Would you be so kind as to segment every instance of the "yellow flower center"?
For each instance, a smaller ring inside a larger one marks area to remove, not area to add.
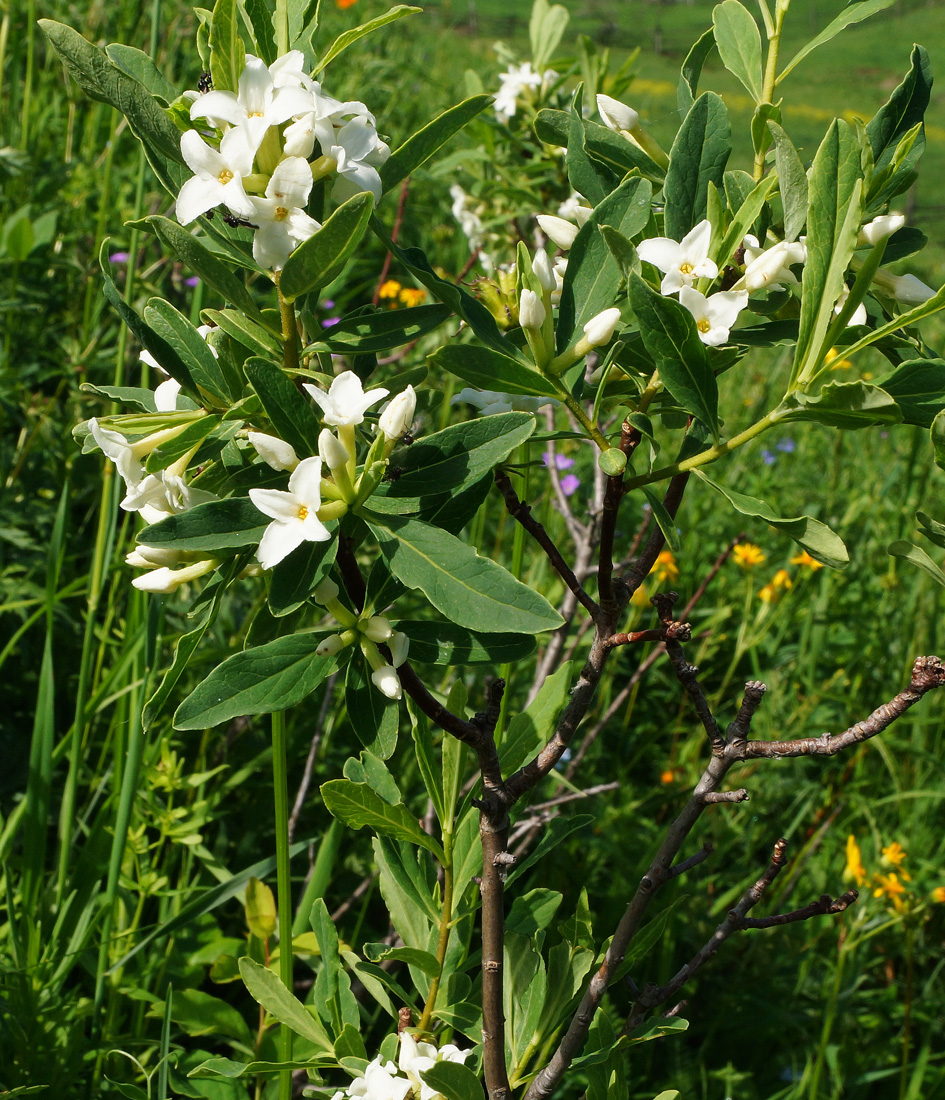
[[[309,508],[305,505],[300,505],[298,512],[298,517],[300,521],[304,521],[307,517],[309,513]]]
[[[682,274],[687,276],[692,274],[694,270],[694,266],[687,262],[685,262],[680,265],[680,270]]]
[[[706,333],[710,331],[711,327],[710,322],[704,318],[698,320],[696,326],[699,332]]]
[[[274,213],[274,220],[279,221],[283,221],[289,216],[289,211],[287,208],[280,206],[276,206]]]
[[[234,173],[225,167],[219,174],[218,181],[223,185],[228,184],[234,177]]]
[[[248,113],[248,118],[259,118],[264,117],[264,112],[260,111],[258,112],[252,112]]]

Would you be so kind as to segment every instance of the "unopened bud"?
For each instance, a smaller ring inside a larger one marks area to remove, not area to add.
[[[519,306],[519,321],[523,329],[540,330],[546,318],[545,308],[540,298],[532,291],[526,288],[521,291]]]
[[[332,471],[345,468],[349,456],[348,451],[335,434],[329,428],[323,428],[319,435],[318,442],[319,455],[327,467]]]
[[[133,579],[132,584],[139,590],[156,594],[170,594],[174,592],[183,584],[196,579],[215,568],[217,563],[216,559],[205,559],[186,567],[174,570],[167,567],[155,569]]]
[[[392,634],[389,645],[391,650],[392,662],[394,668],[398,668],[404,663],[407,658],[409,650],[409,637],[403,632],[397,631]]]
[[[401,438],[411,427],[416,409],[416,394],[412,386],[408,386],[404,391],[393,398],[381,414],[378,421],[378,429],[383,432],[388,440],[396,440]]]
[[[338,634],[333,634],[325,637],[316,649],[316,656],[333,656],[345,647],[345,640]]]
[[[859,234],[858,243],[874,246],[898,231],[905,223],[905,216],[896,214],[880,215],[869,223],[863,226]]]
[[[556,289],[556,281],[553,262],[548,254],[544,249],[539,249],[532,264],[532,271],[540,283],[542,290],[550,292]]]
[[[880,271],[874,277],[873,281],[879,288],[902,304],[907,305],[919,305],[923,304],[935,295],[935,291],[912,274],[896,276]]]
[[[372,673],[372,682],[384,695],[393,700],[399,700],[402,696],[402,688],[395,668],[390,665],[385,665]]]
[[[607,343],[612,337],[621,315],[619,308],[613,307],[601,312],[586,323],[583,330],[588,344],[593,348]]]
[[[299,460],[294,448],[288,443],[276,437],[261,432],[248,432],[249,441],[256,451],[260,458],[275,470],[292,472],[298,466]]]
[[[327,606],[331,602],[336,601],[340,593],[339,586],[326,576],[315,589],[313,595],[316,602],[323,606]]]
[[[573,244],[578,232],[577,226],[557,216],[540,214],[536,216],[538,224],[547,237],[561,249],[567,251]]]
[[[605,125],[609,128],[616,131],[634,131],[639,125],[639,116],[637,112],[627,105],[607,95],[598,94],[596,98],[598,111]]]
[[[380,643],[388,641],[391,637],[393,632],[389,619],[384,616],[371,616],[366,622],[362,621],[360,628],[364,635],[373,642]]]

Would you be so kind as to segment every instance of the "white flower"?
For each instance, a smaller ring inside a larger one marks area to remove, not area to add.
[[[506,72],[499,74],[500,89],[496,95],[494,107],[497,119],[501,122],[507,122],[516,113],[518,97],[528,88],[539,88],[542,83],[542,75],[533,70],[529,61],[517,66],[511,65]]]
[[[477,390],[467,387],[451,398],[451,405],[465,402],[474,406],[485,416],[517,410],[536,413],[542,406],[559,404],[555,399],[548,397],[537,397],[509,394],[497,391]]]
[[[292,471],[299,465],[299,459],[293,447],[288,443],[276,437],[264,433],[249,431],[247,438],[261,459],[273,469],[279,471]]]
[[[412,386],[408,385],[404,391],[393,398],[382,412],[378,421],[378,429],[384,433],[388,440],[397,440],[407,433],[413,422],[416,409],[416,394]]]
[[[586,339],[591,347],[599,346],[607,343],[613,336],[616,326],[620,320],[620,308],[612,307],[601,312],[586,323],[583,328]]]
[[[385,696],[393,700],[399,700],[402,696],[402,687],[396,669],[392,666],[386,664],[371,674],[372,682]]]
[[[218,151],[212,148],[194,131],[186,131],[181,137],[181,153],[188,166],[196,175],[184,183],[176,201],[177,221],[186,226],[200,215],[223,203],[237,217],[248,218],[254,215],[254,205],[244,189],[242,179],[252,171],[252,155],[248,154],[235,129],[224,135]]]
[[[333,380],[327,393],[310,384],[306,383],[304,387],[320,407],[325,424],[335,427],[356,425],[362,423],[366,409],[389,395],[389,390],[382,388],[376,388],[365,393],[361,381],[353,371],[345,371]]]
[[[392,664],[395,669],[400,667],[406,661],[409,650],[409,637],[404,633],[396,630],[392,635],[389,644],[392,660]]]
[[[156,474],[147,475],[134,487],[129,489],[120,506],[126,511],[138,511],[147,524],[156,523],[170,515],[182,513],[199,504],[217,499],[216,494],[189,486],[182,476],[166,469]]]
[[[318,440],[318,447],[319,455],[330,471],[344,469],[350,456],[344,445],[330,429],[324,428],[320,433]]]
[[[345,640],[338,634],[333,634],[325,637],[316,649],[316,656],[333,656],[346,646]]]
[[[481,249],[485,230],[480,215],[469,207],[471,197],[459,185],[455,184],[450,187],[450,194],[453,200],[451,207],[451,212],[453,216],[459,223],[464,234],[467,238],[472,250],[477,251]]]
[[[848,327],[853,326],[866,324],[868,316],[865,305],[862,301],[856,308],[847,323]],[[834,314],[839,315],[842,311],[848,299],[850,290],[848,286],[844,285],[834,309]]]
[[[471,1050],[462,1051],[453,1044],[447,1044],[439,1049],[429,1042],[419,1042],[407,1031],[400,1034],[401,1049],[398,1060],[399,1069],[406,1073],[420,1090],[420,1100],[436,1100],[443,1095],[421,1080],[420,1074],[430,1069],[438,1062],[455,1062],[463,1065]]]
[[[790,269],[795,264],[805,263],[807,259],[807,250],[805,245],[799,242],[780,241],[766,249],[761,248],[757,238],[747,234],[743,241],[744,256],[746,264],[745,274],[738,285],[751,292],[762,289],[781,290],[786,285],[798,285],[798,280]]]
[[[935,291],[912,274],[896,276],[879,270],[873,278],[873,282],[882,291],[904,305],[914,306],[923,304],[935,295]]]
[[[359,628],[368,639],[376,643],[382,643],[388,641],[391,637],[393,632],[389,619],[385,616],[374,615],[365,620],[360,621]]]
[[[653,238],[641,242],[637,249],[638,254],[641,259],[654,265],[665,274],[660,287],[663,296],[674,294],[683,287],[691,287],[694,280],[705,277],[713,279],[718,275],[717,265],[708,256],[712,233],[711,223],[705,218],[687,234],[680,243],[668,238]]]
[[[543,291],[553,292],[557,285],[553,263],[548,253],[543,248],[538,250],[532,264],[532,271],[538,280]]]
[[[313,183],[309,163],[300,157],[288,157],[278,164],[266,188],[265,198],[251,198],[254,211],[252,219],[257,226],[253,241],[253,257],[261,267],[280,271],[293,250],[300,244],[314,235],[322,226],[304,211]]]
[[[576,222],[579,227],[583,225],[592,212],[592,208],[581,205],[582,196],[576,192],[572,192],[571,196],[558,206],[557,215],[562,219]]]
[[[140,590],[156,594],[170,594],[183,584],[196,579],[215,568],[217,563],[217,559],[204,559],[176,570],[166,567],[157,568],[136,577],[132,581],[132,585]]]
[[[397,1076],[397,1067],[391,1062],[383,1063],[382,1058],[379,1056],[366,1067],[364,1078],[354,1080],[347,1090],[350,1097],[368,1100],[406,1100],[413,1090],[411,1080]]]
[[[555,286],[551,293],[551,301],[553,305],[559,304],[568,263],[567,258],[560,257],[555,260],[553,269],[555,281]]]
[[[336,134],[327,155],[335,161],[337,174],[332,190],[332,198],[337,202],[343,202],[361,192],[368,191],[373,193],[375,204],[380,201],[382,185],[377,169],[389,156],[389,149],[385,143],[379,141],[375,128],[365,118],[355,118],[345,124]]]
[[[579,231],[579,227],[559,217],[553,215],[537,214],[536,219],[544,234],[555,244],[564,251],[570,249]]]
[[[155,547],[139,544],[125,556],[125,563],[130,566],[151,569],[159,567],[174,567],[189,559],[188,553],[168,547]]]
[[[519,321],[522,329],[540,330],[546,319],[546,311],[541,300],[536,293],[525,287],[521,292],[519,304]]]
[[[181,384],[172,378],[168,378],[154,389],[154,399],[156,411],[161,412],[172,412],[177,410],[177,399],[181,389]]]
[[[106,456],[113,461],[129,492],[139,484],[145,476],[143,465],[132,447],[121,433],[101,427],[95,417],[88,421],[89,429],[97,445]]]
[[[862,227],[858,239],[858,244],[867,244],[874,246],[898,231],[905,223],[905,216],[896,214],[880,215]]]
[[[316,456],[301,461],[289,478],[289,492],[266,489],[251,489],[249,495],[254,505],[273,520],[265,530],[257,552],[257,558],[263,569],[271,568],[280,562],[305,541],[328,541],[332,535],[316,515],[321,505],[321,476],[322,460]]]
[[[312,95],[297,84],[289,83],[280,87],[275,86],[272,74],[263,61],[247,53],[244,69],[239,79],[238,94],[227,91],[211,91],[199,97],[191,106],[191,119],[205,118],[220,130],[222,123],[229,123],[235,128],[224,136],[235,135],[232,145],[241,149],[251,163],[269,127],[280,125],[295,115],[312,109]],[[290,63],[282,58],[283,66]]]
[[[597,107],[604,124],[609,128],[615,131],[634,131],[639,125],[639,116],[636,111],[619,101],[603,94],[598,94],[596,98]]]
[[[739,313],[748,304],[748,291],[735,291],[721,292],[707,297],[693,288],[684,286],[680,290],[680,302],[694,317],[700,338],[706,345],[717,346],[726,342]]]
[[[345,115],[359,118],[371,126],[375,125],[374,117],[364,104],[358,101],[339,101],[323,93],[317,83],[313,82],[312,103],[308,111],[286,127],[284,134],[284,153],[290,156],[300,156],[308,160],[312,155],[317,141],[321,155],[328,155],[332,145],[336,144],[335,133],[345,124]]]

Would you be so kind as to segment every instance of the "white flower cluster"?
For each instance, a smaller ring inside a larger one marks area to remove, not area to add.
[[[360,192],[371,191],[376,203],[382,194],[378,169],[390,156],[390,148],[378,138],[375,119],[362,102],[337,100],[325,94],[303,69],[304,57],[301,51],[291,51],[268,66],[258,58],[247,54],[237,93],[221,90],[192,94],[191,120],[211,130],[188,130],[181,136],[181,153],[195,176],[184,183],[176,203],[177,218],[184,225],[221,204],[232,216],[255,227],[253,254],[260,266],[279,271],[294,248],[314,234],[321,227],[305,210],[314,181],[333,175],[332,198],[340,203]]]
[[[518,101],[529,89],[540,89],[543,84],[556,78],[558,74],[553,70],[548,70],[543,74],[536,72],[529,61],[519,65],[510,65],[508,69],[499,75],[500,88],[495,97],[494,109],[499,122],[506,123],[516,114]]]
[[[397,1065],[378,1056],[367,1066],[364,1077],[356,1080],[346,1089],[337,1091],[330,1100],[431,1100],[443,1100],[443,1095],[421,1080],[420,1075],[442,1061],[463,1064],[471,1051],[458,1049],[454,1044],[447,1044],[438,1049],[431,1043],[419,1042],[407,1032],[400,1035],[401,1048]]]

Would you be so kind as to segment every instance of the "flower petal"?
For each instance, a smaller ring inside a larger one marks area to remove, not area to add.
[[[310,512],[316,512],[321,506],[321,488],[322,458],[315,456],[304,459],[295,469],[289,478],[289,487],[290,491],[300,503],[308,508]]]
[[[304,535],[301,523],[285,524],[277,521],[270,524],[265,531],[259,545],[256,557],[263,569],[270,569],[280,562],[305,541]]]
[[[298,522],[300,502],[293,493],[268,489],[254,488],[249,490],[249,495],[254,506],[264,514],[280,523],[289,524]]]

